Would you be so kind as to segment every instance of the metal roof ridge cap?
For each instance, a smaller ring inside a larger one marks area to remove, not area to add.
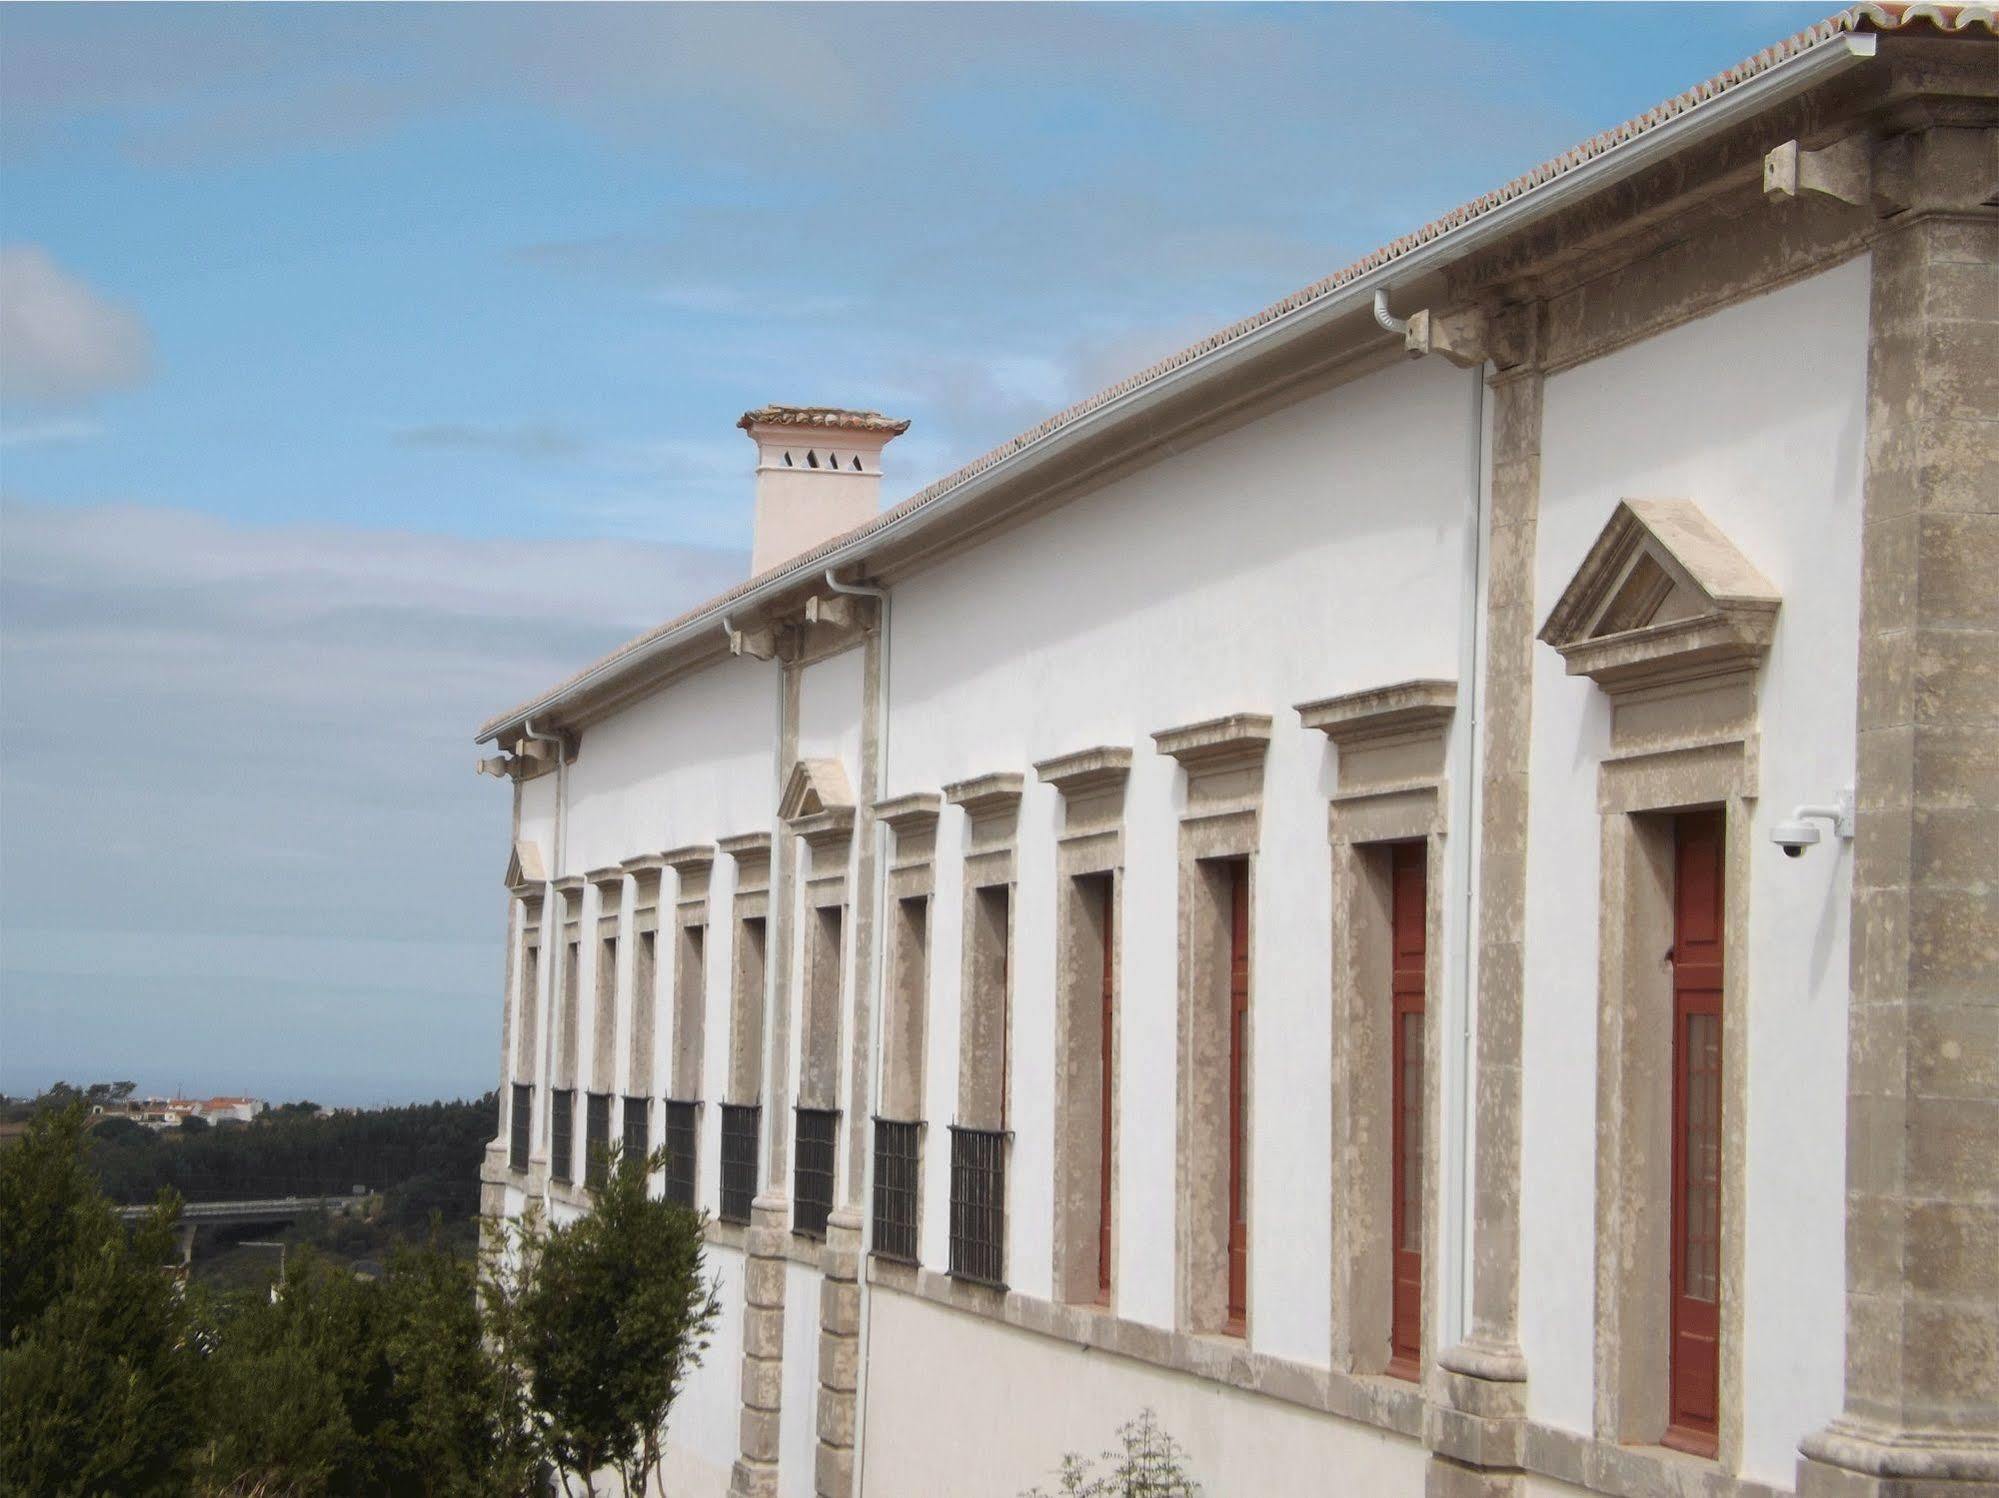
[[[1738,85],[1698,101],[1653,128],[1612,145],[1598,155],[1359,274],[1327,292],[1110,399],[1005,456],[930,501],[825,553],[804,555],[759,586],[715,603],[671,632],[512,713],[474,740],[488,743],[527,718],[553,710],[600,682],[712,629],[723,614],[742,611],[809,573],[835,568],[867,555],[872,545],[966,504],[1031,459],[1038,461],[1132,407],[1165,397],[1197,374],[1203,377],[1273,340],[1300,336],[1360,305],[1370,305],[1375,287],[1428,269],[1434,261],[1509,231],[1517,220],[1536,216],[1627,171],[1636,171],[1679,145],[1693,127],[1720,128],[1765,100],[1810,85],[1821,71],[1836,71],[1876,56],[1876,34],[1841,31],[1775,64]]]

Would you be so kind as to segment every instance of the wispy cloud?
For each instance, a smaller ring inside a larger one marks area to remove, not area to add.
[[[237,1073],[295,1064],[302,1053],[358,1079],[382,1075],[381,1038],[415,1021],[428,1049],[395,1062],[441,1086],[490,1086],[497,878],[506,839],[505,791],[471,773],[475,724],[626,637],[737,580],[746,568],[741,553],[638,542],[476,541],[403,533],[239,526],[188,512],[136,507],[66,509],[8,501],[0,569],[0,1008],[10,1070],[122,1049],[128,1068],[166,1084],[213,1075],[215,1038],[225,1034]],[[116,1034],[102,1033],[110,997],[118,998]],[[81,913],[76,891],[98,891]]]
[[[60,265],[38,244],[0,245],[0,400],[43,407],[71,407],[87,403],[106,392],[138,384],[150,374],[152,340],[139,314],[104,295]]]
[[[512,425],[487,425],[472,423],[439,423],[402,428],[393,434],[398,445],[417,448],[504,455],[526,460],[543,460],[574,457],[583,453],[588,445],[582,435],[559,423],[532,423]]]
[[[103,430],[102,423],[76,417],[18,422],[0,421],[0,449],[70,444],[87,441],[101,434]]]

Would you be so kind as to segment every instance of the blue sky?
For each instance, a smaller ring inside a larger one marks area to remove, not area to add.
[[[469,773],[476,721],[745,571],[750,451],[733,418],[768,399],[873,406],[915,423],[887,455],[896,498],[1073,401],[1823,16],[1822,6],[478,6],[13,6],[0,13],[0,1089],[98,1077],[350,1101],[484,1090],[495,1075],[505,790]]]

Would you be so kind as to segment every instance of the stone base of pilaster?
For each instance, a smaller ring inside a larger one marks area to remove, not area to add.
[[[1431,1453],[1426,1473],[1426,1498],[1514,1498],[1521,1490],[1526,1388],[1524,1360],[1517,1350],[1466,1343],[1441,1355],[1432,1376],[1432,1397],[1425,1410],[1424,1440]]]
[[[1798,1471],[1798,1498],[1999,1498],[1999,1433],[1909,1432],[1883,1429],[1843,1418],[1803,1442]]]
[[[758,1197],[752,1206],[751,1223],[747,1233],[744,1275],[744,1346],[742,1367],[739,1457],[732,1469],[729,1498],[775,1498],[778,1487],[787,1236],[787,1205],[783,1197]]]
[[[854,1459],[859,1351],[859,1273],[862,1233],[859,1211],[845,1206],[830,1215],[821,1258],[820,1316],[815,1473],[817,1498],[852,1498],[854,1479]]]

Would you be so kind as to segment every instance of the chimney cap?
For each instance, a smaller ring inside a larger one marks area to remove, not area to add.
[[[825,407],[770,404],[744,413],[736,425],[747,432],[758,426],[793,427],[880,434],[893,438],[907,431],[910,421],[887,418],[878,412]]]

